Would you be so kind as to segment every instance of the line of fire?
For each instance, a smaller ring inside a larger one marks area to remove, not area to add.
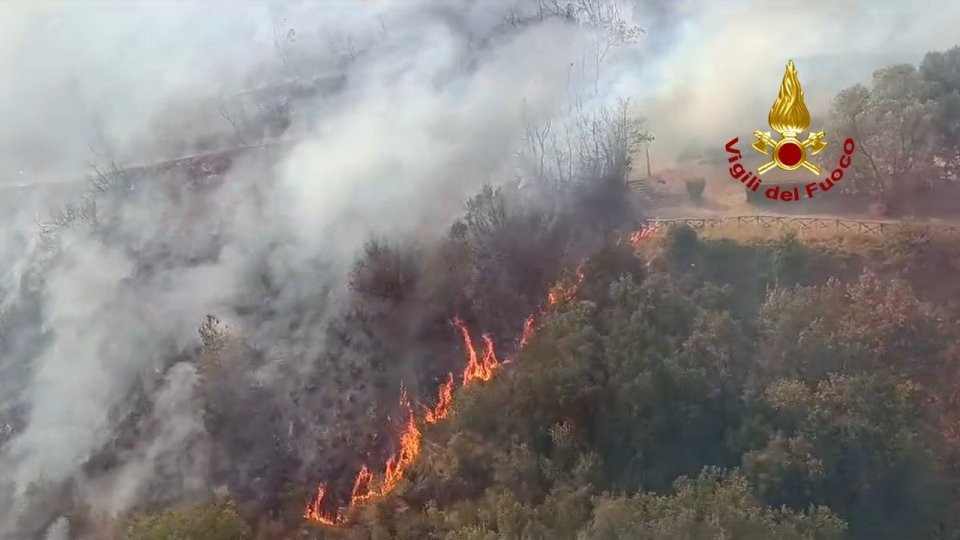
[[[438,389],[436,403],[431,407],[423,407],[423,414],[418,416],[405,391],[401,389],[400,406],[406,417],[403,429],[396,437],[398,448],[378,470],[379,476],[364,464],[357,473],[346,505],[331,511],[326,483],[319,484],[313,497],[306,505],[303,514],[304,519],[323,526],[334,527],[349,522],[353,510],[373,500],[384,497],[396,489],[408,469],[420,455],[423,439],[422,428],[445,420],[452,411],[456,381],[460,380],[460,388],[490,381],[503,366],[511,362],[513,358],[499,359],[493,337],[488,334],[482,334],[483,347],[478,347],[465,324],[458,316],[452,322],[462,341],[467,361],[462,373],[457,377],[451,372]],[[582,264],[571,277],[556,284],[550,289],[542,308],[525,319],[516,352],[523,350],[534,335],[538,322],[547,311],[556,306],[574,299],[585,277]],[[644,227],[631,233],[626,239],[635,248],[656,234],[658,228]]]

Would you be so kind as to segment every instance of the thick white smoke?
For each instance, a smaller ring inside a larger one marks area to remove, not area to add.
[[[687,149],[711,150],[737,135],[765,128],[769,109],[776,97],[787,59],[795,61],[808,106],[814,115],[825,114],[838,90],[856,83],[869,83],[872,71],[892,63],[919,63],[928,50],[943,50],[959,44],[951,29],[960,19],[960,5],[933,0],[909,3],[857,1],[835,2],[733,0],[720,2],[698,1],[684,2],[676,7],[665,46],[655,55],[648,56],[635,72],[628,74],[629,84],[643,104],[658,142],[651,147],[652,160],[664,167]]]
[[[57,515],[31,518],[48,501],[30,491],[38,483],[79,482],[87,503],[104,512],[121,512],[144,500],[155,476],[181,476],[163,496],[190,496],[203,489],[202,422],[190,404],[196,382],[192,366],[174,361],[197,345],[197,327],[209,312],[244,325],[238,304],[261,302],[279,315],[248,332],[267,339],[295,316],[319,321],[335,309],[336,291],[349,260],[367,236],[423,237],[448,224],[466,197],[481,184],[515,182],[519,173],[516,155],[531,124],[550,120],[556,132],[580,110],[590,111],[630,97],[651,120],[654,155],[669,161],[689,143],[717,142],[764,121],[786,58],[795,58],[811,103],[821,103],[841,86],[863,77],[881,61],[917,61],[925,50],[947,47],[947,20],[958,15],[956,5],[934,4],[776,2],[684,2],[668,6],[624,1],[619,9],[625,23],[646,29],[637,42],[604,50],[605,31],[556,18],[519,25],[504,24],[512,15],[536,14],[537,2],[385,2],[236,3],[5,4],[0,22],[0,187],[4,224],[0,242],[0,424],[0,537],[43,531]],[[298,104],[292,132],[302,139],[281,154],[238,159],[221,183],[198,198],[171,178],[153,174],[140,178],[118,203],[115,194],[100,202],[95,214],[110,222],[99,230],[79,222],[41,243],[35,225],[74,185],[38,198],[12,186],[78,181],[90,173],[87,165],[146,163],[175,156],[187,141],[221,149],[237,143],[234,126],[218,107],[242,90],[287,80],[339,78],[339,91]],[[144,434],[106,474],[84,465],[113,438],[141,390],[152,394]],[[318,332],[305,332],[274,351],[285,363],[309,362],[324,345]],[[250,277],[264,270],[276,280],[265,299]],[[168,466],[177,449],[190,451],[177,468]],[[57,522],[48,537],[66,537],[68,524]],[[332,283],[333,297],[320,293]],[[594,9],[608,2],[586,1]]]
[[[564,118],[575,95],[586,110],[616,100],[574,69],[592,37],[568,22],[553,20],[520,27],[503,27],[509,4],[384,3],[291,5],[271,11],[259,6],[207,7],[199,4],[173,9],[148,3],[121,10],[109,5],[80,9],[65,4],[15,8],[14,16],[34,31],[18,34],[19,53],[6,56],[5,72],[36,64],[42,69],[5,93],[12,123],[25,130],[5,129],[6,148],[29,144],[35,154],[9,153],[5,171],[17,170],[12,183],[83,178],[85,160],[106,168],[112,163],[144,163],[171,156],[164,131],[175,125],[188,140],[217,133],[221,148],[231,145],[229,119],[204,116],[168,117],[193,99],[201,103],[244,90],[243,68],[260,70],[267,84],[285,78],[323,77],[338,70],[336,55],[353,55],[339,92],[299,107],[291,133],[312,135],[274,159],[240,158],[218,187],[210,188],[199,204],[170,176],[152,174],[98,199],[93,211],[39,243],[27,217],[45,211],[42,204],[7,216],[17,227],[4,244],[19,269],[4,276],[4,305],[17,315],[4,328],[9,354],[3,369],[16,376],[3,395],[4,413],[13,426],[0,451],[0,480],[13,498],[4,507],[6,534],[31,534],[45,526],[42,512],[56,502],[35,486],[75,482],[97,512],[119,512],[144,499],[154,476],[178,474],[184,496],[196,491],[186,480],[203,477],[203,459],[190,460],[180,469],[160,466],[175,449],[195,449],[203,424],[192,415],[190,373],[169,363],[197,344],[197,327],[208,312],[240,321],[233,308],[257,293],[246,280],[264,264],[277,283],[266,301],[281,314],[251,332],[269,338],[272,326],[284,327],[284,311],[315,320],[331,310],[317,295],[324,284],[337,284],[352,254],[370,234],[397,237],[415,235],[448,224],[466,197],[484,182],[515,181],[515,157],[530,116]],[[119,445],[116,432],[143,391],[152,392],[153,414],[140,419],[143,435],[105,473],[87,463],[106,445]],[[300,335],[296,344],[276,349],[286,362],[308,362],[323,345],[318,335]],[[47,109],[31,99],[30,86],[42,87]],[[215,233],[222,246],[199,262]],[[325,48],[331,58],[317,61],[307,53]],[[318,30],[337,28],[339,42]]]

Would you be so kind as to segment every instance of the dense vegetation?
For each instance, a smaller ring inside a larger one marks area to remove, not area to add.
[[[919,65],[905,64],[891,65],[874,71],[870,87],[858,84],[843,90],[836,96],[830,117],[830,129],[839,139],[854,137],[863,159],[855,159],[842,190],[869,193],[878,197],[886,206],[895,205],[904,198],[921,191],[942,187],[945,182],[956,182],[960,173],[960,46],[944,51],[930,51]],[[834,147],[829,162],[835,163],[841,149]]]
[[[789,234],[775,240],[745,241],[701,237],[691,230],[678,227],[635,248],[624,242],[607,244],[587,260],[578,293],[553,307],[541,320],[531,341],[492,381],[457,391],[450,419],[425,429],[424,451],[395,493],[353,510],[346,525],[334,528],[303,523],[297,538],[436,539],[797,538],[955,538],[958,528],[955,375],[957,332],[956,291],[931,285],[930,265],[958,256],[955,242],[918,227],[884,239],[848,238],[802,241]],[[130,529],[129,539],[156,538],[156,519]],[[197,514],[198,527],[211,527],[210,511]],[[170,527],[182,527],[183,515],[167,513]],[[177,537],[208,538],[212,533],[196,532]]]
[[[290,254],[278,248],[259,251],[244,268],[242,292],[228,308],[247,336],[211,315],[199,328],[200,347],[159,361],[155,371],[195,382],[196,429],[181,447],[210,465],[186,487],[177,454],[150,460],[155,470],[135,515],[102,518],[83,505],[77,481],[36,485],[24,498],[43,511],[19,527],[36,535],[61,514],[82,534],[107,539],[493,540],[498,539],[948,539],[960,535],[956,443],[960,435],[960,401],[955,394],[960,291],[952,280],[960,255],[953,239],[916,227],[875,240],[855,236],[801,241],[795,236],[746,240],[706,237],[681,227],[635,245],[626,240],[636,225],[624,186],[637,145],[651,138],[624,104],[575,119],[583,138],[571,149],[545,160],[545,132],[528,134],[529,183],[480,190],[445,234],[405,242],[370,239],[345,282],[305,279],[304,287],[285,290],[279,282],[290,277],[271,263]],[[919,69],[900,65],[878,71],[871,86],[842,91],[834,108],[832,133],[855,137],[864,156],[844,188],[891,199],[953,178],[956,172],[960,48],[928,55]],[[360,467],[377,468],[396,449],[405,416],[397,404],[402,387],[417,411],[434,403],[447,373],[461,373],[465,355],[453,316],[477,334],[488,331],[504,361],[493,379],[456,390],[450,417],[434,425],[418,421],[424,441],[395,491],[348,509],[335,528],[304,519],[304,508],[321,484],[326,488],[325,512],[346,504]],[[57,216],[43,231],[51,242],[65,229],[89,227],[94,237],[137,255],[137,280],[157,279],[166,267],[191,266],[216,257],[218,239],[202,230],[196,247],[158,238],[145,245],[123,225],[125,206],[88,203]],[[155,381],[135,387],[115,435],[84,464],[91,477],[114,470],[122,455],[159,424]],[[116,170],[101,177],[96,192],[128,191],[134,179]],[[570,293],[544,307],[549,289],[560,280]],[[536,314],[534,334],[519,347],[521,330],[530,313]],[[320,274],[331,261],[310,260],[305,266]],[[689,182],[689,195],[699,201],[704,183]],[[30,302],[23,302],[22,319],[34,317]],[[637,32],[622,28],[624,41]]]

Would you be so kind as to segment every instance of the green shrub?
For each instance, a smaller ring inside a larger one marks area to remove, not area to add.
[[[838,540],[844,537],[846,524],[825,508],[812,508],[806,513],[766,507],[754,499],[750,492],[751,486],[740,473],[724,473],[714,470],[705,470],[698,478],[679,478],[675,483],[675,494],[665,496],[645,492],[632,497],[606,496],[598,498],[592,521],[579,537],[584,540],[612,540],[626,538],[704,540],[722,538],[757,540],[773,538],[803,540]]]
[[[248,540],[254,536],[249,526],[241,517],[230,502],[216,502],[210,504],[194,507],[186,507],[167,509],[162,512],[133,519],[128,523],[124,537],[125,540]]]

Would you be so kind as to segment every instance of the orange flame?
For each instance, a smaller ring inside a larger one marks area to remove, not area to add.
[[[400,449],[386,461],[382,480],[377,487],[374,483],[374,474],[364,465],[356,475],[348,507],[338,509],[335,516],[323,512],[322,505],[326,490],[326,484],[322,483],[318,486],[316,495],[307,505],[303,514],[303,519],[328,526],[336,526],[345,523],[350,509],[374,499],[386,496],[398,486],[406,470],[417,458],[421,450],[422,434],[418,426],[406,392],[401,391],[400,405],[408,412],[407,422],[400,436]],[[455,317],[454,324],[461,334],[467,357],[467,364],[463,373],[462,388],[477,381],[489,381],[501,365],[508,363],[510,359],[502,363],[496,358],[494,341],[489,334],[482,334],[486,349],[481,360],[469,332],[461,319]],[[427,409],[423,418],[426,424],[434,424],[448,417],[453,403],[454,378],[451,372],[446,381],[439,387],[437,405],[432,409]],[[572,298],[585,277],[582,266],[577,269],[573,283],[559,283],[550,290],[547,301],[548,307]],[[535,315],[531,315],[525,320],[518,349],[524,349],[535,331]],[[653,231],[641,230],[631,235],[631,242],[651,235]]]
[[[656,233],[656,229],[652,227],[645,227],[638,230],[631,234],[630,241],[631,245],[636,247],[645,240],[651,237]]]
[[[325,515],[321,509],[322,503],[325,495],[326,487],[322,482],[317,489],[317,493],[313,500],[308,504],[304,512],[303,516],[305,520],[317,522],[325,525],[332,526],[338,524],[338,519]]]
[[[530,315],[524,322],[523,329],[521,337],[518,348],[522,350],[526,346],[533,334],[534,330],[535,319],[534,315]]]
[[[349,507],[339,509],[335,516],[323,513],[322,504],[326,489],[326,484],[319,484],[315,498],[308,503],[303,515],[304,519],[328,526],[340,525],[346,521],[348,509],[387,495],[397,487],[402,479],[406,470],[416,459],[420,452],[422,439],[422,434],[418,426],[406,392],[402,390],[400,404],[408,412],[408,419],[404,429],[400,436],[400,450],[386,461],[382,480],[378,486],[374,485],[374,474],[364,465],[357,474],[351,494]],[[468,330],[460,318],[455,318],[454,323],[460,332],[466,349],[468,360],[463,376],[462,387],[477,381],[487,381],[492,378],[497,368],[501,365],[495,354],[495,344],[489,333],[482,336],[485,343],[485,351],[481,360],[474,346]],[[447,417],[452,407],[454,380],[452,372],[439,390],[438,402],[435,408],[426,412],[424,419],[427,424],[433,424]]]
[[[352,489],[350,503],[351,505],[358,501],[366,500],[371,498],[372,489],[370,485],[373,480],[373,475],[365,465],[363,465],[355,478],[354,485]]]
[[[562,302],[571,300],[575,295],[578,288],[584,279],[584,274],[581,265],[576,272],[574,282],[570,283],[559,282],[552,287],[548,293],[547,300],[548,307],[553,307]]]
[[[400,439],[400,452],[387,461],[384,478],[379,495],[383,496],[396,488],[402,478],[405,471],[415,460],[420,452],[422,436],[408,402],[409,417],[404,431]]]
[[[460,319],[456,318],[453,323],[461,332],[465,348],[468,354],[468,363],[464,370],[462,386],[467,386],[476,380],[485,381],[489,381],[493,376],[494,371],[498,368],[500,364],[495,354],[494,345],[492,338],[489,334],[484,334],[481,338],[485,341],[486,347],[484,356],[481,361],[474,347],[468,330]]]
[[[394,490],[402,479],[405,471],[415,460],[421,449],[422,434],[417,425],[406,391],[401,391],[400,405],[407,410],[408,418],[405,428],[400,437],[400,450],[385,462],[383,478],[378,487],[373,484],[374,476],[364,464],[355,478],[348,509],[376,498],[384,496]],[[321,508],[326,489],[325,484],[319,484],[316,495],[306,508],[303,515],[304,519],[330,526],[339,525],[346,521],[346,512],[341,508],[335,516],[324,514]]]
[[[437,405],[432,409],[428,409],[425,414],[425,422],[430,425],[434,424],[444,419],[448,416],[452,406],[454,382],[453,374],[449,372],[447,381],[441,385],[439,389]]]

